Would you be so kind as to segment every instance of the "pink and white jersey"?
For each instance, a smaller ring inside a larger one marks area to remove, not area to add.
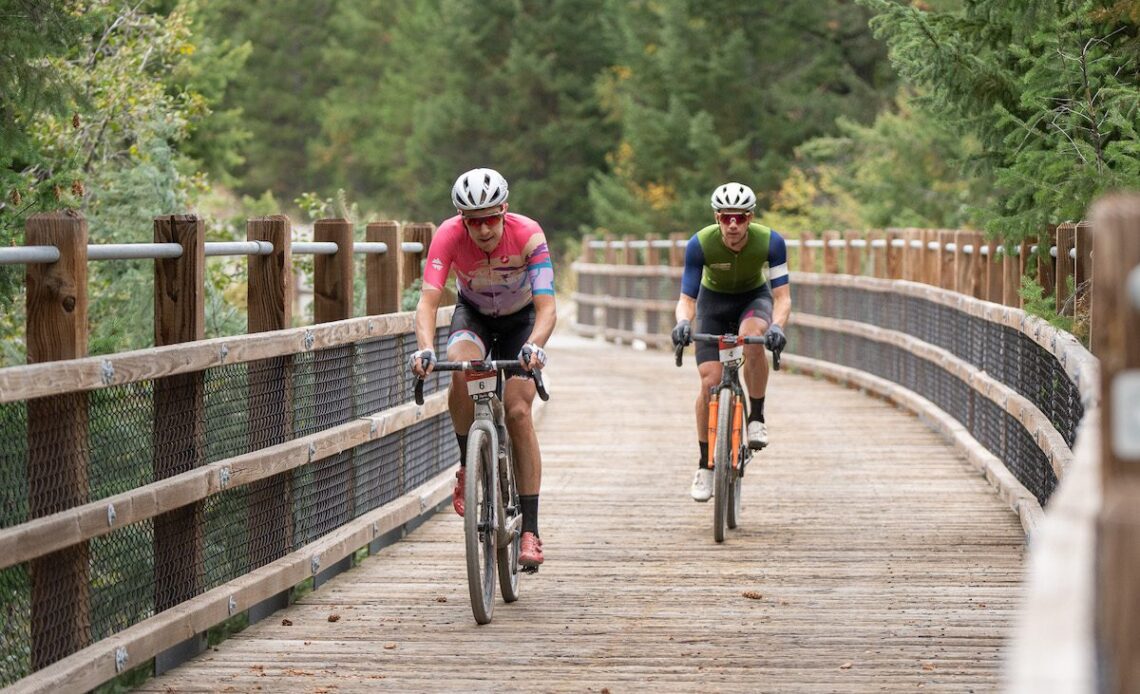
[[[497,247],[490,253],[483,252],[469,236],[461,217],[457,215],[443,222],[432,239],[423,278],[424,285],[442,289],[451,269],[455,269],[459,293],[463,300],[485,315],[496,316],[512,314],[527,306],[536,294],[554,294],[554,274],[544,233],[536,221],[525,216],[507,212],[505,216],[503,234]]]

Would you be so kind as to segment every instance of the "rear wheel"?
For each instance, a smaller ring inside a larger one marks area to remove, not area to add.
[[[725,528],[731,500],[730,496],[732,443],[731,427],[734,404],[734,397],[732,392],[726,388],[719,391],[715,450],[714,455],[714,519],[713,526],[715,542],[723,542]]]
[[[467,449],[464,526],[465,534],[467,572],[472,610],[477,623],[484,624],[491,622],[494,605],[496,569],[496,540],[493,520],[496,503],[497,482],[493,476],[495,468],[495,453],[492,439],[486,430],[476,428],[471,431]]]
[[[499,468],[500,490],[504,513],[503,522],[504,531],[497,548],[497,566],[502,597],[507,604],[516,601],[519,596],[519,556],[521,536],[521,507],[518,494],[513,463],[513,455],[509,438],[504,437],[504,441],[500,442],[500,447],[505,453],[499,460]]]

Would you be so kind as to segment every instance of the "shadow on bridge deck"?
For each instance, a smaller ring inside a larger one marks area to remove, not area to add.
[[[497,606],[493,623],[480,628],[473,622],[467,596],[460,519],[449,512],[438,514],[408,537],[296,603],[162,677],[147,682],[139,691],[469,691],[473,690],[666,691],[993,691],[1000,687],[1004,642],[1013,620],[1021,583],[1024,539],[1019,521],[978,473],[918,419],[879,400],[809,377],[779,373],[771,380],[767,410],[772,442],[744,479],[742,522],[720,546],[712,541],[712,505],[694,503],[687,494],[697,456],[692,409],[697,380],[690,356],[681,370],[665,352],[639,352],[559,334],[551,346],[551,396],[539,425],[545,467],[540,521],[547,560],[539,575],[523,577],[521,601]]]

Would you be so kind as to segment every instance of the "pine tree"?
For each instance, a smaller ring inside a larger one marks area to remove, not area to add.
[[[871,24],[890,46],[892,61],[905,78],[929,91],[922,107],[959,133],[975,136],[984,149],[975,163],[979,171],[992,173],[998,185],[987,225],[990,230],[1012,239],[1039,232],[1045,224],[1081,218],[1092,199],[1109,189],[1140,186],[1140,63],[1137,58],[1140,17],[1135,5],[1114,0],[969,0],[957,11],[932,12],[883,0],[858,0],[877,14]]]
[[[611,155],[612,173],[594,180],[590,195],[600,224],[612,229],[671,231],[705,223],[709,219],[708,196],[718,183],[736,179],[756,189],[764,207],[781,184],[796,145],[812,137],[835,132],[835,118],[843,113],[862,123],[870,120],[893,83],[881,48],[870,38],[864,11],[842,2],[779,2],[767,0],[739,5],[724,3],[662,2],[611,0],[607,7],[624,47],[619,64],[602,86],[604,102],[622,127],[622,144]]]

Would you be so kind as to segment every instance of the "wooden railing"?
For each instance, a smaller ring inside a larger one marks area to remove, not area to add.
[[[287,600],[290,588],[310,578],[318,583],[345,567],[357,550],[373,545],[441,503],[449,492],[448,481],[435,476],[454,462],[445,393],[435,391],[421,408],[411,402],[404,366],[415,345],[411,313],[397,313],[401,292],[418,276],[433,226],[371,223],[366,244],[354,244],[350,222],[322,219],[306,252],[314,252],[315,327],[292,328],[293,277],[290,221],[282,216],[248,220],[248,247],[235,250],[249,256],[248,335],[204,339],[204,224],[190,215],[155,219],[155,248],[109,250],[88,244],[86,221],[71,213],[31,217],[26,243],[28,365],[0,369],[0,521],[0,608],[6,615],[5,635],[0,638],[0,685],[15,683],[13,691],[86,691],[153,658],[159,671],[202,648],[206,629],[240,613],[266,615]],[[155,348],[88,358],[86,267],[91,256],[155,257]],[[367,317],[353,318],[353,251],[366,250]],[[128,576],[100,576],[108,562],[132,565]],[[444,331],[452,310],[445,306],[437,315]],[[120,430],[117,418],[142,430]],[[218,509],[231,509],[238,515],[220,518]]]

